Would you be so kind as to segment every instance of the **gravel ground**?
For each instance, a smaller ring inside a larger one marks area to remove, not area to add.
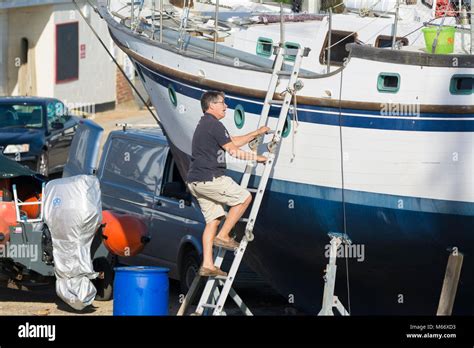
[[[67,305],[56,295],[54,285],[50,285],[39,289],[23,290],[8,288],[4,287],[0,288],[0,315],[42,316],[54,315],[56,316],[67,315],[91,315],[108,316],[113,314],[113,300],[109,301],[94,301],[92,305],[86,308],[82,311],[77,311],[71,308]],[[260,283],[258,286],[237,288],[237,291],[252,312],[256,315],[304,315],[286,302],[284,298],[279,295],[269,287]],[[170,280],[169,305],[169,314],[175,316],[180,306],[179,300],[180,296],[179,286],[178,282]],[[228,315],[241,315],[240,311],[233,303],[229,305],[230,299],[229,300],[227,310]],[[189,312],[193,311],[194,305]]]

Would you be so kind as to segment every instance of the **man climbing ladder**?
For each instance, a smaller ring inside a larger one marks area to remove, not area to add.
[[[206,226],[202,237],[203,249],[203,263],[198,275],[205,276],[226,276],[225,272],[214,266],[212,254],[212,245],[232,250],[238,247],[238,243],[229,236],[230,232],[246,210],[252,199],[250,192],[236,183],[229,177],[224,175],[226,167],[225,158],[225,151],[237,158],[245,160],[256,160],[260,162],[266,162],[266,157],[240,150],[241,146],[245,145],[259,135],[263,134],[270,129],[264,126],[246,135],[231,137],[223,124],[219,121],[225,117],[226,106],[224,93],[215,91],[208,91],[201,96],[201,106],[204,113],[197,126],[192,141],[192,159],[187,179],[189,190],[197,198],[206,222]],[[224,208],[225,204],[231,207],[219,234],[215,237],[217,229],[225,212]]]

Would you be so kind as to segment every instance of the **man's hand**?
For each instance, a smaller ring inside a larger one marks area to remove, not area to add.
[[[253,140],[257,137],[270,131],[270,127],[263,126],[258,129],[249,133],[239,136],[232,136],[231,139],[237,147],[241,147],[247,144]]]
[[[258,135],[262,135],[268,132],[269,130],[270,132],[270,128],[266,126],[264,126],[260,127],[257,131]]]

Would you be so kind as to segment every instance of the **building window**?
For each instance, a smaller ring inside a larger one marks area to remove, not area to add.
[[[292,42],[285,42],[284,47],[286,49],[298,49],[300,48],[300,44]],[[290,61],[295,61],[296,57],[296,55],[285,55],[284,58],[285,60]]]
[[[273,44],[273,40],[269,38],[259,37],[257,43],[256,51],[257,55],[258,55],[266,57],[270,57],[272,54]]]
[[[56,83],[61,83],[76,80],[79,78],[79,51],[78,22],[73,22],[56,25]]]
[[[384,48],[388,48],[392,47],[392,44],[393,36],[385,35],[379,35],[376,39],[375,43],[375,47]],[[409,42],[407,38],[403,37],[396,37],[396,43],[400,42],[402,46],[408,46]]]
[[[377,84],[377,88],[379,92],[390,93],[395,93],[399,91],[400,85],[400,75],[397,73],[380,73],[378,77]]]
[[[344,62],[344,59],[348,57],[349,53],[346,49],[346,45],[350,43],[355,43],[357,38],[357,34],[352,32],[345,31],[333,30],[331,34],[330,63],[332,65],[338,66],[342,66]],[[328,33],[320,53],[320,63],[323,65],[327,65],[328,53],[328,43],[329,33]]]
[[[450,94],[464,95],[468,95],[473,94],[473,85],[474,75],[455,75],[451,78],[450,87]]]
[[[28,64],[28,56],[29,46],[29,42],[27,38],[22,38],[21,41],[21,54],[20,56],[22,66],[23,64]]]

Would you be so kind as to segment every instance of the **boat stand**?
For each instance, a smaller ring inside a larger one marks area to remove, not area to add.
[[[337,265],[336,267],[337,251],[339,246],[343,243],[349,245],[351,244],[351,240],[344,234],[331,232],[327,235],[331,238],[330,245],[330,249],[329,262],[326,267],[324,279],[325,283],[322,308],[318,314],[318,316],[334,316],[333,308],[335,307],[342,316],[349,316],[349,312],[345,308],[338,298],[334,293]]]

